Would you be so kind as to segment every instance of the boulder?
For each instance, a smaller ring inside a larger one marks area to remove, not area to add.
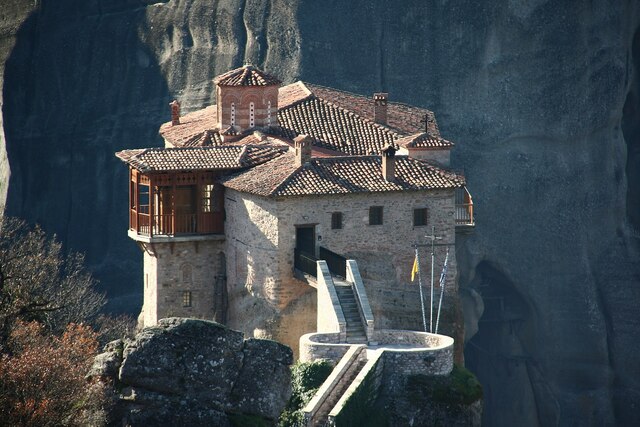
[[[145,328],[131,341],[110,343],[105,348],[105,352],[97,356],[89,375],[90,378],[110,379],[119,391],[110,419],[115,423],[127,423],[131,425],[228,425],[228,414],[245,414],[272,420],[276,420],[289,398],[291,391],[289,366],[293,363],[292,349],[273,341],[254,339],[243,340],[243,335],[215,322],[193,319],[170,318],[160,320],[157,326]]]

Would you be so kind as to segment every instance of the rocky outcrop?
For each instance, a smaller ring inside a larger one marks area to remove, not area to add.
[[[319,1],[198,0],[144,1],[70,0],[2,1],[0,46],[7,58],[3,88],[3,125],[11,174],[7,202],[8,213],[42,223],[46,231],[56,232],[69,248],[87,253],[87,260],[109,292],[114,308],[138,312],[141,299],[141,255],[126,235],[127,172],[111,155],[117,150],[162,144],[156,133],[158,124],[169,119],[168,101],[178,96],[185,112],[213,102],[211,77],[248,60],[289,82],[297,78],[360,93],[388,90],[391,100],[411,103],[435,110],[443,136],[457,143],[452,154],[452,166],[464,169],[476,204],[476,233],[461,240],[457,259],[470,329],[479,331],[467,343],[467,363],[485,386],[484,423],[488,426],[590,424],[600,425],[631,424],[640,417],[640,367],[635,356],[640,351],[639,220],[640,98],[640,6],[634,1],[599,2],[534,0],[401,2],[372,1],[326,5]],[[34,7],[34,11],[18,28],[22,10]]]
[[[134,426],[153,425],[229,425],[229,414],[241,414],[276,420],[288,401],[291,391],[290,366],[293,360],[292,351],[287,347],[273,341],[254,339],[243,340],[243,335],[214,322],[191,319],[170,318],[161,320],[157,326],[143,329],[132,341],[116,341],[107,345],[104,353],[97,356],[88,377],[112,381],[119,393],[110,417],[114,424],[127,423]]]

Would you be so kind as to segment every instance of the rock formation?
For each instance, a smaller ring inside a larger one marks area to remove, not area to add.
[[[273,341],[254,339],[243,340],[243,335],[214,322],[191,319],[169,318],[160,321],[158,326],[143,329],[132,341],[116,341],[107,345],[104,353],[97,356],[88,377],[109,379],[121,392],[110,415],[112,423],[132,425],[229,425],[228,414],[241,414],[276,420],[286,404],[291,393],[291,383],[289,367],[293,363],[292,349]]]
[[[126,170],[115,165],[114,150],[162,144],[155,132],[160,122],[169,120],[168,102],[177,96],[186,112],[213,102],[212,76],[249,61],[289,82],[297,78],[360,93],[390,92],[390,98],[435,110],[443,136],[456,142],[451,163],[465,171],[476,205],[476,233],[463,238],[458,260],[470,331],[479,329],[467,344],[467,363],[485,386],[485,425],[628,424],[640,417],[640,374],[635,355],[640,351],[639,281],[640,194],[640,7],[637,2],[531,1],[346,2],[340,5],[314,1],[174,0],[152,4],[145,0],[34,0],[32,13],[18,26],[27,6],[21,1],[1,0],[0,59],[8,58],[4,70],[2,127],[11,174],[6,211],[42,223],[46,231],[56,232],[69,248],[83,252],[112,298],[114,308],[136,312],[141,300],[141,255],[126,236]],[[7,163],[2,164],[0,174],[6,177]]]

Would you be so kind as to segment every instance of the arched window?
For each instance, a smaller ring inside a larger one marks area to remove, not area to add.
[[[187,284],[193,283],[192,282],[192,268],[190,264],[189,263],[185,263],[180,267],[182,283]]]
[[[267,108],[267,126],[271,126],[271,101],[268,101]]]
[[[251,128],[255,126],[255,109],[254,102],[251,102],[249,106],[249,127]]]
[[[230,122],[230,123],[232,126],[235,125],[235,113],[236,115],[235,107],[235,103],[232,102],[231,105]]]

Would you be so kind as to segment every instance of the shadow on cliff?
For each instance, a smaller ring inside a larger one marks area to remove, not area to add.
[[[532,384],[531,371],[535,369],[535,362],[528,352],[527,343],[534,342],[531,325],[532,319],[532,311],[524,296],[519,293],[514,283],[493,263],[483,261],[477,265],[475,278],[469,286],[481,296],[484,304],[484,310],[478,322],[478,332],[465,344],[465,362],[467,367],[477,375],[484,388],[484,400],[483,423],[493,423],[497,425],[518,425],[526,419],[526,425],[540,425],[538,410],[532,403],[536,401],[535,388]],[[500,385],[507,381],[519,384],[519,397],[516,402],[500,401],[506,397],[500,390]],[[509,414],[498,414],[491,412],[496,408],[505,405],[518,407],[519,419],[508,419]]]
[[[623,110],[622,123],[622,128],[627,150],[627,162],[626,166],[627,182],[627,217],[637,244],[640,244],[640,27],[634,35],[631,51],[631,59],[633,70],[631,74],[632,79]]]
[[[5,66],[3,111],[7,150],[11,170],[6,213],[41,225],[46,232],[55,233],[67,249],[85,253],[87,266],[101,282],[110,299],[109,311],[138,313],[142,300],[139,286],[142,267],[139,251],[127,237],[127,168],[114,157],[114,151],[130,148],[162,145],[156,127],[165,119],[170,93],[154,56],[139,39],[139,31],[146,26],[146,0],[131,0],[116,2],[99,1],[44,0],[18,30],[15,46]]]

